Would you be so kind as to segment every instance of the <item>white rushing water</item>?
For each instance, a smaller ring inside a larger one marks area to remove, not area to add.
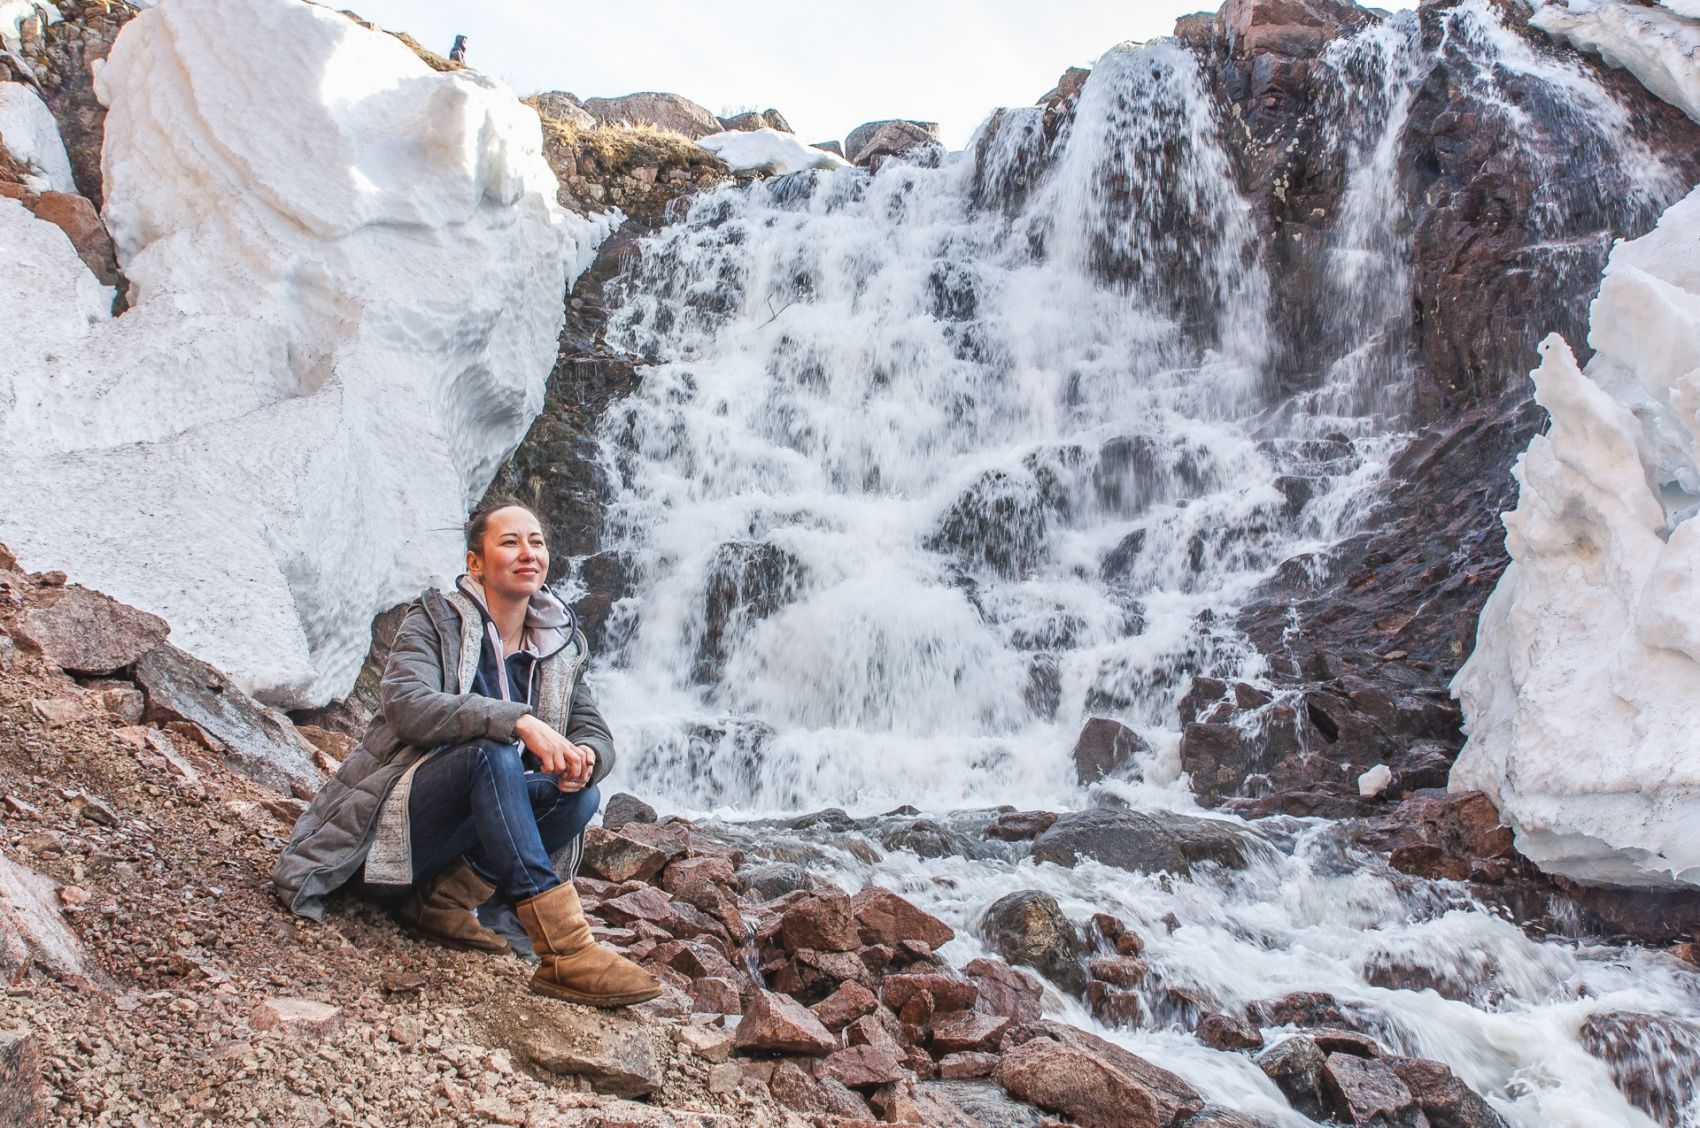
[[[639,390],[603,418],[602,451],[614,490],[603,543],[626,563],[634,595],[617,605],[595,681],[625,749],[622,784],[678,811],[739,822],[836,805],[865,816],[905,803],[937,815],[1000,804],[1068,810],[1102,799],[1193,811],[1177,761],[1176,703],[1195,674],[1256,681],[1263,661],[1233,626],[1236,610],[1278,564],[1324,551],[1359,525],[1401,433],[1410,351],[1409,222],[1398,177],[1401,129],[1437,51],[1493,58],[1478,96],[1538,84],[1576,112],[1577,145],[1616,145],[1647,197],[1618,203],[1655,211],[1681,187],[1629,136],[1623,109],[1576,64],[1532,51],[1479,4],[1452,12],[1440,47],[1425,48],[1409,11],[1329,49],[1338,84],[1325,142],[1344,154],[1347,182],[1326,253],[1331,296],[1316,369],[1298,392],[1282,392],[1271,372],[1271,279],[1222,143],[1222,118],[1191,53],[1168,41],[1113,49],[1094,68],[1073,118],[1047,143],[1040,108],[999,111],[962,154],[883,168],[795,174],[697,198],[685,219],[650,238],[612,313],[609,341],[651,359]],[[1390,1048],[1443,1060],[1517,1125],[1648,1125],[1576,1036],[1595,1011],[1700,1014],[1696,978],[1665,956],[1558,939],[1538,942],[1445,883],[1418,883],[1341,844],[1330,826],[1275,819],[1255,828],[1277,847],[1242,873],[1154,879],[1088,863],[1070,871],[995,850],[926,859],[863,828],[846,838],[761,823],[759,848],[797,856],[850,889],[872,881],[897,889],[959,927],[946,955],[959,963],[980,953],[971,927],[990,900],[1022,887],[1048,890],[1074,919],[1114,911],[1146,937],[1153,974],[1140,1029],[1102,1029],[1075,1001],[1052,997],[1051,1008],[1185,1075],[1214,1100],[1285,1123],[1304,1123],[1247,1056],[1206,1050],[1163,990],[1182,987],[1222,1011],[1295,990],[1327,990],[1366,1015]],[[1080,788],[1069,755],[1084,718],[1119,718],[1152,744],[1135,777]],[[1379,986],[1392,966],[1423,968],[1442,993]],[[1590,188],[1553,181],[1555,216]],[[1555,245],[1550,269],[1569,269],[1576,249]],[[1505,94],[1502,112],[1516,122],[1523,97]]]

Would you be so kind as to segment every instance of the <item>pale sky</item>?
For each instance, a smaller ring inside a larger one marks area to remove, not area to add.
[[[840,139],[861,121],[898,117],[939,121],[945,143],[959,148],[977,124],[996,107],[1032,104],[1072,65],[1087,65],[1116,43],[1170,34],[1176,16],[1214,4],[1209,0],[1055,0],[1047,6],[1028,0],[859,0],[855,3],[800,3],[795,0],[621,0],[579,4],[569,0],[346,0],[357,13],[391,30],[406,31],[433,50],[446,54],[457,32],[469,36],[468,63],[505,81],[523,96],[545,90],[567,90],[583,98],[655,90],[680,93],[720,115],[748,108],[779,108],[805,142]]]

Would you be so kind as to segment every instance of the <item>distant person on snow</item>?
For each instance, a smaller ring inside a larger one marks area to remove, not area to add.
[[[458,64],[465,64],[467,36],[457,33],[449,55],[450,60]]]
[[[292,912],[320,920],[327,894],[356,878],[368,890],[407,890],[395,916],[413,930],[452,946],[505,954],[510,944],[473,914],[488,901],[512,905],[541,962],[529,985],[536,992],[587,1005],[622,1006],[655,998],[662,988],[646,970],[593,940],[574,887],[554,870],[550,856],[564,851],[570,876],[581,858],[584,828],[599,806],[598,786],[615,760],[610,732],[581,678],[589,648],[570,608],[544,585],[550,559],[539,520],[528,508],[512,504],[480,508],[465,527],[466,571],[451,591],[428,590],[412,605],[398,630],[378,688],[380,708],[358,745],[300,818],[272,874],[276,893]]]

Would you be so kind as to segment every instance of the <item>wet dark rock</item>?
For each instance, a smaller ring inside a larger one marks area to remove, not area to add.
[[[877,157],[898,156],[937,142],[939,135],[938,123],[903,120],[882,120],[862,124],[853,129],[844,140],[844,156],[853,164],[866,167]]]
[[[1245,866],[1252,839],[1242,830],[1224,821],[1191,817],[1164,811],[1097,810],[1065,814],[1033,843],[1033,858],[1071,867],[1083,857],[1135,872],[1190,874],[1194,865],[1207,862],[1233,869]]]
[[[1211,1013],[1200,1019],[1194,1031],[1195,1035],[1201,1043],[1214,1049],[1226,1051],[1259,1050],[1264,1044],[1263,1036],[1257,1028],[1244,1020],[1220,1013]]]
[[[986,833],[992,837],[1006,841],[1021,841],[1035,838],[1054,824],[1058,816],[1054,813],[1042,811],[1013,811],[1000,813],[987,828]]]
[[[748,866],[737,871],[738,886],[741,891],[762,900],[769,900],[794,892],[811,890],[817,886],[817,879],[802,866],[791,863],[767,863]]]
[[[654,808],[638,798],[627,793],[622,792],[616,794],[608,800],[603,813],[603,828],[610,831],[616,831],[628,823],[655,823],[658,817]]]
[[[963,966],[964,974],[975,983],[978,993],[975,1008],[984,1013],[1006,1016],[1018,1022],[1029,1022],[1040,1018],[1043,985],[1036,977],[998,960],[978,958]]]
[[[1488,1104],[1486,1100],[1456,1077],[1448,1066],[1438,1061],[1387,1056],[1387,1062],[1410,1091],[1433,1128],[1505,1128],[1505,1122]]]
[[[988,946],[1012,964],[1031,966],[1073,996],[1085,989],[1086,978],[1081,962],[1083,946],[1079,933],[1050,895],[1033,889],[1007,895],[989,906],[979,925],[979,933]]]
[[[1131,729],[1109,718],[1094,717],[1087,720],[1078,738],[1072,754],[1077,779],[1084,786],[1108,777],[1125,775],[1139,757],[1150,754],[1150,745]]]
[[[730,648],[742,634],[795,599],[804,581],[805,571],[801,561],[792,554],[768,542],[739,541],[720,545],[709,567],[705,593],[704,628],[694,660],[693,677],[700,684],[716,683]]]
[[[1378,1128],[1428,1128],[1428,1123],[1411,1092],[1400,1079],[1389,1063],[1341,1053],[1327,1055],[1322,1072],[1323,1091],[1328,1106],[1336,1120],[1355,1125],[1372,1125]]]
[[[1329,1057],[1309,1037],[1298,1035],[1286,1038],[1263,1051],[1257,1058],[1257,1064],[1281,1091],[1296,1110],[1315,1119],[1323,1118],[1323,1073]]]
[[[1594,1014],[1584,1021],[1577,1037],[1587,1051],[1607,1063],[1617,1088],[1635,1105],[1666,1128],[1674,1128],[1686,1122],[1684,1118],[1700,1091],[1700,1023],[1673,1016],[1620,1012]]]

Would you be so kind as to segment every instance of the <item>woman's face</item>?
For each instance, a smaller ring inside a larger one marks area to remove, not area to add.
[[[481,582],[489,598],[500,600],[526,600],[541,588],[547,576],[549,557],[542,530],[536,517],[524,508],[512,506],[494,512],[489,517],[484,532],[481,552],[468,552],[467,569],[470,575]]]

